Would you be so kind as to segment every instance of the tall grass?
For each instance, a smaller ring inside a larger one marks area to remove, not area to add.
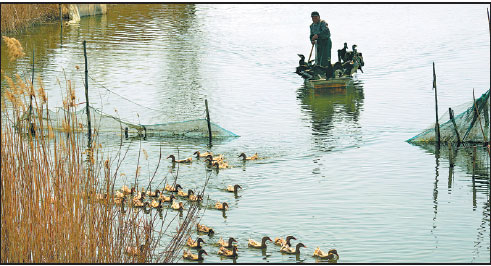
[[[75,115],[75,99],[73,89],[67,81],[66,96],[64,101],[65,116],[59,125],[52,125],[42,118],[48,115],[48,99],[40,82],[37,90],[33,87],[31,82],[22,80],[18,74],[15,79],[5,76],[7,83],[2,99],[1,142],[1,263],[86,263],[175,262],[187,236],[194,226],[198,211],[198,205],[191,205],[183,222],[178,225],[175,232],[167,233],[170,224],[175,217],[170,216],[159,221],[157,213],[149,215],[142,215],[141,211],[133,208],[123,208],[113,203],[114,186],[120,167],[124,160],[113,160],[105,158],[96,137],[89,149],[84,134],[78,133],[80,126]],[[142,247],[138,255],[127,255],[125,251],[131,246]],[[162,243],[163,235],[170,235],[167,245]],[[28,116],[30,97],[32,95],[32,114]],[[165,229],[164,222],[170,223]],[[63,128],[58,131],[52,128]],[[98,196],[105,193],[105,197]]]
[[[32,24],[46,21],[55,19],[59,19],[60,15],[60,4],[26,4],[1,4],[1,32],[4,33],[16,31],[20,30]],[[64,16],[67,15],[67,10],[66,5],[62,5],[63,11]]]

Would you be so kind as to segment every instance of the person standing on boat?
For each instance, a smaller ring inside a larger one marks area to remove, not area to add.
[[[328,25],[325,21],[320,19],[320,14],[316,11],[311,12],[311,17],[313,22],[310,26],[310,38],[312,45],[316,44],[316,49],[315,64],[321,66],[328,67],[331,63],[331,51],[332,43],[330,37],[330,31]]]

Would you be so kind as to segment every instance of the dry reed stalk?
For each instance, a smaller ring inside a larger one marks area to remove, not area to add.
[[[59,4],[1,4],[1,33],[14,32],[23,29],[33,24],[47,21],[60,19]],[[68,16],[68,8],[66,4],[63,4],[62,7],[64,17]]]
[[[163,252],[156,251],[166,230],[155,231],[157,216],[143,217],[139,211],[129,208],[124,214],[120,207],[114,207],[112,200],[116,178],[123,160],[118,160],[113,170],[109,159],[104,160],[98,145],[92,145],[91,150],[85,150],[85,142],[82,135],[76,133],[78,123],[73,104],[74,93],[68,81],[65,119],[61,122],[66,130],[54,132],[52,128],[62,126],[47,123],[45,119],[48,115],[48,100],[43,89],[39,88],[33,98],[33,122],[35,126],[35,134],[27,134],[30,124],[25,118],[25,103],[31,91],[35,91],[31,84],[18,78],[16,83],[6,78],[9,85],[6,89],[6,100],[11,108],[5,114],[6,119],[1,120],[1,203],[1,263],[114,263],[175,261],[184,243],[184,238],[195,225],[194,222],[200,207],[191,204],[185,219],[178,227],[170,243],[165,247]],[[150,241],[140,256],[125,256],[125,248],[133,245],[138,247],[148,240]],[[104,200],[100,201],[94,196],[102,192],[108,195]]]
[[[33,94],[35,134],[27,134],[30,124],[25,118],[26,108],[25,103],[30,93],[36,92],[31,83],[23,81],[18,75],[16,82],[7,77],[6,99],[11,107],[2,121],[1,148],[2,165],[1,170],[2,176],[1,191],[2,233],[1,262],[46,263],[68,262],[89,263],[142,262],[159,262],[163,254],[172,253],[183,246],[173,242],[159,255],[155,250],[166,231],[154,232],[156,216],[144,220],[139,213],[130,208],[124,215],[119,208],[113,206],[111,197],[118,171],[124,159],[117,161],[114,173],[111,173],[111,162],[102,158],[97,145],[92,145],[92,149],[84,151],[82,138],[76,132],[78,123],[74,111],[74,103],[75,96],[71,83],[67,80],[64,120],[62,122],[64,130],[54,133],[53,128],[62,126],[45,123],[43,116],[49,119],[48,102],[40,81],[37,95]],[[124,248],[129,245],[141,245],[143,239],[151,239],[144,256],[130,257],[124,255]],[[182,224],[178,227],[178,232],[188,231],[193,227],[192,222],[196,215],[196,208],[191,208]],[[101,202],[97,201],[95,195],[103,190],[110,196]],[[84,152],[88,155],[86,160],[82,159]],[[179,238],[183,234],[175,234]]]

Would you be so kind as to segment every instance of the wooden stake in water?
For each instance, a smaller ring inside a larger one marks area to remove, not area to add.
[[[461,141],[457,126],[455,121],[454,114],[453,110],[449,107],[449,115],[454,127],[457,138],[457,145],[460,145]]]
[[[435,65],[433,61],[433,87],[435,91],[435,102],[436,120],[435,128],[436,136],[436,140],[438,145],[440,145],[440,129],[438,119],[438,110],[437,95],[436,76],[435,69]]]
[[[32,78],[30,94],[30,98],[28,114],[29,130],[29,134],[34,135],[35,133],[34,125],[33,124],[31,120],[31,116],[33,111],[32,104],[32,100],[34,92],[34,67],[35,49],[33,46],[32,63]]]
[[[209,112],[207,99],[205,99],[205,103],[207,119],[207,122],[209,134],[209,144],[211,147],[212,143],[212,133],[211,128],[210,117]]]
[[[60,17],[61,27],[62,29],[63,27],[63,21],[62,8],[62,4],[59,4]]]
[[[83,44],[84,48],[85,68],[85,86],[86,106],[87,119],[88,131],[88,146],[90,150],[91,144],[91,126],[90,113],[89,104],[88,85],[88,68],[87,59],[86,46],[86,42],[84,39]]]

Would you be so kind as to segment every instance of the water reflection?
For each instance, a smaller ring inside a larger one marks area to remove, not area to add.
[[[450,194],[455,183],[454,176],[456,166],[464,170],[470,178],[470,180],[464,180],[471,186],[472,194],[472,210],[475,211],[478,209],[478,192],[482,194],[487,200],[483,201],[482,209],[483,213],[481,223],[476,230],[477,234],[475,242],[474,258],[478,256],[479,246],[487,240],[484,236],[490,237],[487,232],[489,220],[490,206],[489,202],[490,174],[490,163],[487,148],[480,145],[463,145],[459,146],[449,145],[441,145],[440,147],[434,144],[424,143],[412,144],[419,147],[430,153],[435,155],[435,178],[433,192],[434,215],[433,220],[433,227],[431,231],[434,236],[436,244],[438,248],[438,238],[436,234],[438,219],[437,220],[438,208],[438,193],[439,191],[438,184],[440,172],[444,169],[441,164],[442,160],[447,160],[449,170],[447,191]]]
[[[361,139],[360,127],[359,120],[360,112],[363,106],[364,97],[362,83],[352,83],[346,87],[342,88],[316,89],[301,87],[297,93],[297,97],[300,101],[302,109],[311,117],[313,135],[315,146],[323,151],[329,151],[340,146],[357,146]]]

